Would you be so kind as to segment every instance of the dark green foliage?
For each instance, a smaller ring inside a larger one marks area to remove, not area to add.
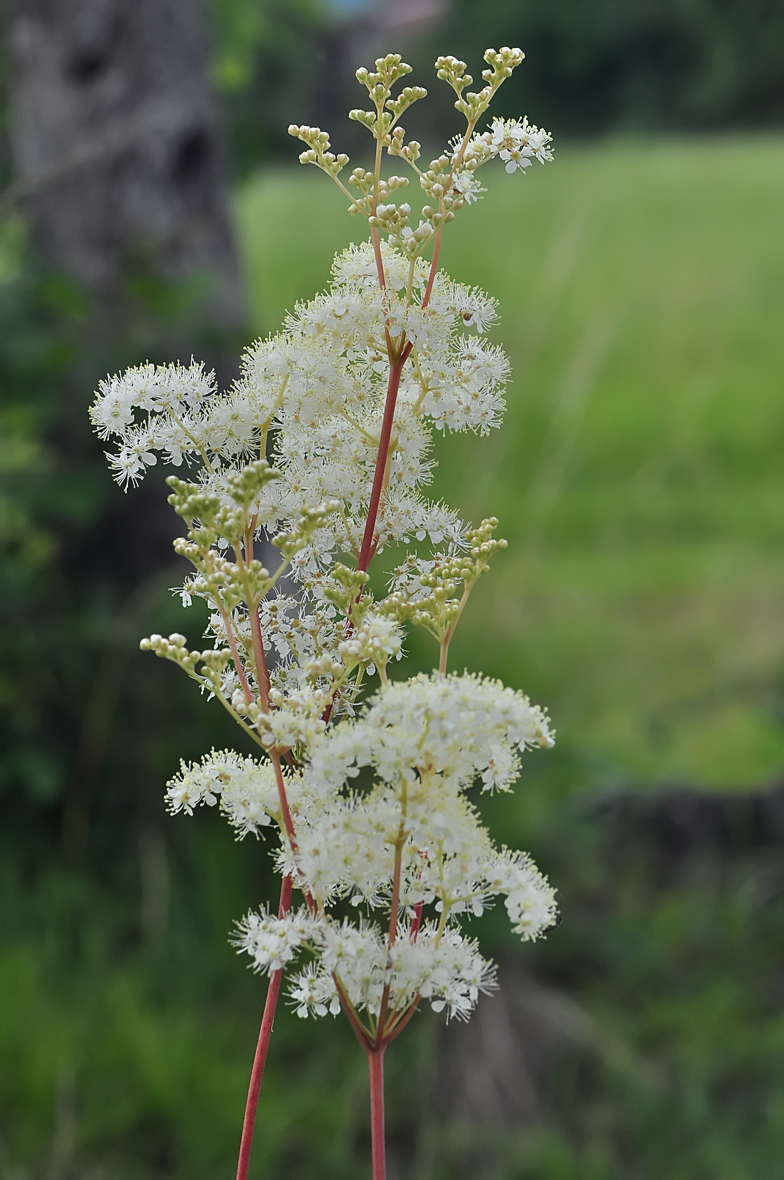
[[[320,0],[212,0],[210,9],[215,40],[215,79],[223,98],[226,127],[230,138],[234,168],[242,175],[261,160],[291,155],[287,127],[292,122],[312,122],[323,97],[327,48],[336,32]]]
[[[363,6],[358,22],[336,17],[339,6],[307,0],[288,5],[275,0],[214,0],[213,12],[217,46],[217,75],[240,170],[264,158],[291,156],[284,131],[291,121],[330,127],[337,149],[360,155],[369,150],[357,130],[346,123],[345,110],[357,104],[359,92],[351,72],[391,46],[415,65],[415,81],[441,97],[406,115],[407,130],[432,146],[452,128],[451,93],[433,78],[434,57],[446,52],[463,58],[479,82],[482,51],[489,46],[521,46],[527,61],[504,88],[497,112],[515,116],[526,111],[532,120],[563,135],[595,135],[617,130],[740,129],[781,126],[784,121],[784,7],[773,0],[547,0],[454,0],[429,27],[395,30],[394,44],[381,39],[372,22],[373,5]]]
[[[185,694],[152,677],[139,692],[136,669],[148,666],[138,652],[138,640],[155,617],[165,626],[174,608],[167,590],[181,575],[170,546],[178,524],[166,501],[161,479],[130,499],[108,480],[102,448],[89,429],[86,412],[94,385],[110,365],[121,364],[138,349],[164,349],[143,326],[150,313],[142,304],[128,339],[113,344],[99,335],[82,294],[63,279],[41,275],[28,266],[0,285],[0,480],[0,638],[4,654],[0,679],[0,791],[36,806],[63,806],[81,833],[98,779],[117,774],[125,785],[106,804],[111,811],[134,775],[144,774],[147,739],[140,740],[136,725],[162,707],[170,729]],[[166,323],[176,342],[181,325],[171,313]]]
[[[64,734],[74,725],[73,675],[78,658],[71,642],[64,652],[58,642],[72,628],[72,589],[64,570],[64,553],[76,533],[89,526],[106,495],[90,496],[92,472],[81,462],[85,435],[76,427],[66,402],[71,392],[64,388],[64,378],[75,361],[75,341],[83,318],[83,303],[64,283],[34,279],[24,274],[0,285],[0,387],[3,391],[0,430],[0,628],[4,655],[0,674],[0,783],[5,791],[21,792],[40,802],[56,799],[63,791]],[[51,444],[51,435],[60,434],[61,449],[59,455]],[[70,445],[82,433],[82,447]],[[59,698],[60,708],[52,711]]]
[[[522,46],[528,60],[503,93],[510,112],[525,109],[546,125],[557,127],[560,133],[595,133],[620,127],[667,128],[706,128],[780,125],[784,116],[784,9],[772,0],[652,0],[631,4],[618,0],[553,0],[545,5],[534,0],[455,0],[438,35],[438,47],[449,43],[449,51],[472,63],[478,46],[505,44]]]

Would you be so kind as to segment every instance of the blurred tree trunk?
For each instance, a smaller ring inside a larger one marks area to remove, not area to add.
[[[53,446],[62,465],[79,476],[97,457],[85,411],[94,381],[108,369],[145,360],[203,357],[224,383],[236,373],[234,338],[245,323],[244,296],[231,228],[223,146],[209,75],[208,34],[201,0],[6,0],[4,11],[9,71],[9,134],[15,178],[11,198],[23,198],[35,251],[45,270],[69,274],[92,298],[71,382],[64,382]],[[158,476],[130,498],[113,493],[106,475],[106,503],[87,528],[73,536],[61,559],[61,576],[87,614],[92,610],[93,583],[111,586],[114,637],[95,640],[95,683],[80,702],[69,701],[72,767],[63,816],[63,846],[70,857],[84,852],[105,751],[118,710],[124,714],[124,729],[132,731],[145,689],[118,681],[145,625],[144,617],[127,637],[121,624],[160,571],[172,568],[171,540],[180,531]],[[137,807],[142,877],[151,887],[165,877],[165,847],[159,806]],[[147,934],[158,936],[158,914],[145,902]],[[130,734],[130,747],[142,748],[141,735]],[[144,766],[129,775],[145,779]]]
[[[243,317],[242,288],[230,228],[221,136],[209,79],[208,40],[201,0],[6,0],[10,74],[10,139],[17,184],[28,200],[34,241],[44,263],[74,275],[96,298],[101,309],[123,308],[127,273],[148,273],[166,281],[203,283],[202,307],[215,327],[238,327]]]

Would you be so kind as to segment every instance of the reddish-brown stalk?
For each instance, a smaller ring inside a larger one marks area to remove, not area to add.
[[[398,357],[390,361],[390,368],[384,413],[379,441],[373,484],[368,508],[368,512],[358,564],[358,569],[364,572],[368,572],[373,548],[374,538],[390,444],[395,410],[403,367],[411,352],[413,345],[408,341]]]
[[[265,712],[269,712],[269,695],[270,681],[261,629],[258,604],[251,609],[249,605],[252,642],[257,674],[257,680],[262,707]],[[251,526],[245,537],[245,560],[248,565],[252,562],[254,555],[253,531]]]
[[[283,973],[282,969],[271,973],[251,1076],[244,1119],[237,1173],[237,1180],[247,1180],[257,1109],[264,1066],[270,1042]],[[287,797],[279,752],[274,749],[271,753],[271,760],[274,768],[283,824],[293,851],[296,852],[295,829]],[[290,907],[292,884],[291,874],[287,874],[283,880],[279,910],[279,917],[285,916]],[[315,902],[309,891],[304,891],[305,901],[312,915],[316,910]]]
[[[377,1044],[384,1047],[396,1038],[411,1018],[416,1010],[419,999],[418,993],[407,1007],[400,1011],[392,1013],[387,1022],[385,1012],[382,1020],[380,1016],[377,1036]],[[416,942],[422,919],[424,902],[420,901],[414,907],[415,913],[411,925],[409,935],[411,941]],[[385,1009],[385,998],[388,1002],[388,989],[386,989],[385,996],[382,1000],[382,1009]]]
[[[243,1124],[237,1174],[237,1180],[246,1180],[249,1167],[259,1096],[267,1053],[271,1036],[276,1008],[282,980],[283,970],[271,972],[262,1020],[252,1068]],[[282,880],[278,916],[282,917],[289,912],[292,890],[292,877],[288,873]]]
[[[220,611],[232,656],[233,662],[247,702],[249,704],[253,701],[253,696],[242,664],[234,635],[228,614],[224,608],[220,606]]]
[[[399,907],[402,864],[402,854],[404,839],[404,834],[401,821],[401,831],[396,842],[393,873],[393,886],[390,907],[390,921],[388,933],[388,943],[391,948],[394,944],[396,939]],[[379,1013],[376,1037],[373,1048],[377,1051],[383,1047],[383,1038],[388,1008],[390,989],[390,981],[384,985]]]
[[[383,486],[389,458],[389,449],[396,405],[403,368],[413,348],[413,343],[408,341],[397,357],[389,347],[390,368],[384,413],[368,513],[357,569],[367,572],[374,553],[374,537]],[[436,232],[428,280],[422,302],[422,307],[426,307],[431,296],[438,264],[442,231],[441,226]],[[372,233],[381,290],[385,291],[385,280],[377,230]]]
[[[383,1068],[384,1046],[368,1052],[370,1080],[372,1159],[373,1180],[385,1180],[385,1145]]]
[[[364,1029],[358,1019],[337,973],[333,973],[333,978],[341,1004],[349,1022],[362,1048],[367,1052],[370,1050],[370,1043]]]
[[[260,1091],[282,980],[283,970],[271,972],[251,1074],[243,1124],[236,1180],[247,1180]],[[260,699],[264,712],[269,712],[269,675],[257,605],[249,609],[253,650]],[[296,848],[293,823],[282,773],[280,754],[273,750],[271,757],[275,773],[283,824],[293,848]],[[240,658],[228,615],[224,613],[223,618],[235,665],[249,703],[253,698]],[[287,873],[282,882],[278,914],[281,918],[289,911],[292,891],[292,877]],[[253,539],[250,530],[245,539],[245,555],[247,563],[253,559]],[[313,898],[307,893],[306,900],[312,913],[314,908]]]
[[[435,276],[437,271],[442,231],[442,227],[440,225],[435,235],[432,259],[427,283],[422,302],[422,307],[427,307],[432,292]]]
[[[393,422],[403,368],[414,346],[409,340],[398,355],[393,355],[387,332],[390,367],[384,412],[368,513],[357,568],[366,573],[377,548],[375,533],[382,492],[387,475]],[[373,1180],[385,1180],[385,1155],[383,1057],[386,1045],[400,1033],[416,1010],[416,998],[408,1011],[385,1038],[385,1029],[390,989],[387,983],[382,996],[376,1038],[372,1048],[359,1028],[353,1028],[368,1056],[370,1076]],[[391,945],[395,940],[399,899],[401,850],[398,846],[396,852],[389,939]],[[433,254],[422,306],[427,306],[431,295],[437,270],[441,236],[440,226],[435,237]],[[372,234],[381,290],[386,290],[378,233]],[[415,939],[421,922],[422,908],[421,902],[417,907],[411,936]],[[348,1005],[342,997],[344,1011],[351,1017]]]

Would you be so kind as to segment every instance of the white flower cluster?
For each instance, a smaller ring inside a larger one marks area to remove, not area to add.
[[[402,637],[400,629],[393,620],[371,612],[364,617],[360,626],[345,639],[338,644],[338,652],[345,664],[350,667],[361,662],[366,663],[371,670],[377,664],[385,667],[390,658],[400,659],[402,652]]]
[[[191,816],[195,807],[202,805],[213,807],[218,803],[241,838],[249,834],[259,834],[260,830],[278,820],[280,808],[278,789],[272,766],[238,754],[229,750],[213,751],[199,763],[186,764],[182,761],[179,773],[167,783],[166,802],[172,815],[182,811]],[[289,801],[295,803],[298,787],[296,779],[290,775],[286,785]]]
[[[505,170],[509,173],[529,167],[534,158],[543,164],[553,159],[549,145],[552,141],[550,134],[534,125],[529,125],[527,119],[522,120],[508,119],[493,119],[490,135],[492,151],[505,162]]]
[[[158,462],[155,452],[164,452],[168,463],[179,467],[184,459],[195,455],[220,457],[228,462],[250,455],[257,438],[253,417],[245,397],[236,389],[224,395],[218,392],[214,373],[205,373],[203,364],[154,366],[148,363],[102,381],[90,412],[93,423],[102,439],[119,438],[122,444],[118,453],[108,456],[118,482],[124,485],[139,482],[148,467]]]
[[[389,1003],[392,1011],[401,1012],[421,998],[428,1000],[436,1013],[447,1009],[449,1015],[466,1019],[481,993],[489,992],[495,985],[495,967],[480,954],[475,940],[464,938],[453,926],[441,931],[432,922],[420,926],[414,937],[410,924],[401,924],[396,941],[390,947],[377,926],[321,921],[310,917],[305,910],[276,919],[265,913],[251,913],[240,923],[233,943],[251,956],[255,970],[272,971],[288,965],[303,947],[319,956],[294,977],[288,991],[299,1017],[335,1015],[340,1011],[340,988],[356,1010],[378,1018],[385,988],[389,988]]]
[[[225,499],[225,479],[242,459],[258,453],[270,430],[275,431],[277,464],[282,478],[267,487],[257,505],[257,527],[285,528],[304,509],[336,496],[345,503],[345,523],[332,540],[350,553],[360,534],[376,456],[389,367],[384,329],[411,340],[416,352],[401,384],[389,476],[391,486],[414,492],[429,481],[431,440],[425,420],[451,429],[484,432],[499,424],[504,405],[502,391],[509,375],[508,362],[500,348],[463,337],[460,329],[474,327],[481,335],[495,319],[495,302],[481,292],[439,276],[427,307],[420,305],[427,275],[416,267],[414,292],[406,290],[409,265],[405,256],[385,243],[381,249],[389,284],[384,301],[378,288],[374,253],[370,244],[353,246],[336,259],[331,289],[292,312],[283,333],[249,347],[242,359],[242,377],[228,393],[218,393],[213,374],[205,374],[202,365],[141,366],[101,382],[90,415],[102,438],[118,438],[121,449],[108,457],[120,484],[137,483],[161,452],[175,465],[199,456],[204,462],[203,485]],[[389,521],[389,539],[401,539],[400,524]],[[427,501],[414,500],[427,517]]]
[[[389,986],[389,1003],[392,1011],[403,1012],[420,998],[428,1000],[436,1013],[447,1009],[449,1016],[467,1018],[481,993],[489,992],[495,985],[495,972],[492,964],[482,957],[474,940],[463,938],[456,929],[446,929],[440,937],[436,927],[429,924],[420,929],[415,940],[410,935],[410,928],[403,926],[391,948],[377,929],[371,927],[349,928],[352,936],[349,940],[339,927],[335,941],[340,943],[341,955],[336,962],[329,935],[323,936],[324,948],[321,960],[294,977],[289,991],[299,1016],[322,1015],[339,1012],[338,982],[356,1010],[378,1018],[385,987]]]
[[[336,256],[328,290],[295,306],[279,332],[244,351],[239,379],[224,393],[202,365],[142,365],[102,381],[90,412],[119,484],[136,485],[160,457],[191,477],[169,476],[170,502],[187,525],[174,547],[195,569],[180,590],[184,606],[199,597],[208,603],[211,649],[191,652],[183,635],[153,636],[142,645],[178,664],[225,707],[259,748],[263,761],[221,750],[182,768],[166,787],[169,811],[191,814],[197,806],[219,807],[241,838],[268,829],[278,834],[273,855],[286,880],[279,913],[249,913],[234,938],[258,971],[280,972],[301,955],[310,958],[289,989],[299,1015],[326,1015],[346,1007],[366,1050],[383,1048],[421,1000],[461,1018],[494,983],[494,969],[459,925],[502,897],[513,928],[524,940],[537,938],[555,920],[554,892],[526,855],[494,845],[468,793],[512,788],[524,750],[554,744],[548,716],[523,695],[479,675],[446,675],[449,643],[472,586],[505,542],[493,536],[495,517],[472,530],[449,505],[429,499],[434,432],[469,431],[484,435],[501,424],[510,362],[486,336],[497,318],[496,300],[438,271],[441,234],[460,209],[480,198],[477,168],[497,157],[511,173],[551,159],[550,134],[523,120],[499,119],[478,131],[493,94],[524,57],[519,49],[487,50],[483,89],[474,93],[463,61],[441,56],[436,73],[453,88],[467,129],[425,168],[418,165],[420,145],[407,141],[398,118],[425,90],[408,86],[393,98],[392,87],[411,69],[395,54],[376,61],[376,72],[357,71],[373,109],[350,112],[376,138],[375,171],[355,168],[346,188],[338,178],[348,158],[331,152],[327,133],[307,126],[289,129],[308,146],[301,159],[327,172],[367,220],[371,239]],[[438,672],[393,683],[387,671],[401,656],[407,622],[425,626],[439,645]],[[427,199],[417,228],[410,226],[411,207],[394,196],[409,180],[380,174],[384,151],[411,166]],[[384,597],[374,595],[370,561],[393,543],[411,547]],[[301,891],[305,907],[286,913],[291,885]],[[366,677],[377,673],[382,687],[363,704]]]
[[[278,918],[267,912],[250,913],[238,924],[236,933],[232,941],[237,948],[251,955],[255,970],[267,972],[281,970],[293,959],[301,947],[313,942],[322,924],[312,917],[305,908]]]
[[[454,924],[459,914],[480,915],[495,896],[502,894],[516,933],[533,940],[554,922],[554,893],[525,854],[496,849],[464,792],[477,777],[488,788],[506,788],[518,769],[518,753],[531,745],[550,746],[553,742],[546,716],[523,696],[492,681],[469,675],[425,678],[383,686],[358,718],[338,723],[316,743],[302,778],[296,848],[283,846],[281,868],[297,876],[324,918],[309,940],[320,965],[297,977],[294,994],[300,1013],[333,1010],[336,971],[354,1006],[376,1014],[387,984],[396,1010],[423,995],[457,1015],[465,1015],[490,980],[489,968]],[[331,920],[329,907],[340,896],[386,914],[394,891],[410,918],[430,905],[439,919],[423,923],[413,938],[411,926],[401,928],[400,937],[388,948],[378,921],[356,927]],[[257,953],[252,938],[241,943],[262,970],[272,961]],[[362,767],[372,767],[375,781],[363,789],[358,784]]]
[[[412,781],[420,771],[463,788],[479,775],[485,789],[507,789],[519,771],[517,752],[532,746],[551,747],[554,743],[546,714],[523,695],[494,680],[475,675],[421,676],[388,685],[373,698],[361,719],[336,726],[313,750],[305,778],[334,788],[362,766],[372,765],[383,782]]]

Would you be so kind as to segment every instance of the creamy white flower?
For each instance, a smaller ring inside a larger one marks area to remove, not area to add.
[[[338,644],[338,653],[349,667],[360,662],[385,665],[390,658],[400,659],[402,648],[402,638],[399,627],[390,619],[370,611],[363,619],[361,625],[344,640]]]
[[[510,173],[529,167],[533,156],[544,164],[552,159],[552,152],[548,145],[553,141],[551,135],[543,129],[528,124],[527,118],[520,120],[494,119],[491,126],[491,144],[493,152],[506,162],[506,171]]]
[[[258,913],[251,911],[238,924],[232,941],[237,949],[250,955],[255,971],[270,972],[282,969],[293,959],[302,946],[313,942],[320,927],[319,919],[313,918],[305,908],[281,917],[273,916],[264,910]]]
[[[306,778],[339,784],[351,766],[373,765],[383,780],[392,781],[401,775],[410,780],[419,766],[466,784],[482,774],[485,789],[508,787],[517,771],[516,754],[531,746],[551,747],[554,743],[547,715],[522,694],[505,687],[498,681],[467,674],[429,677],[421,675],[407,682],[393,683],[381,689],[368,705],[364,715],[354,722],[343,722],[315,746]],[[504,749],[513,754],[513,761],[499,765],[498,753]]]
[[[334,980],[331,976],[320,969],[318,964],[310,964],[305,970],[295,977],[289,989],[290,998],[298,1016],[304,1018],[311,1014],[315,1016],[337,1015],[340,1010],[340,1001]]]
[[[481,199],[481,195],[487,191],[479,182],[472,171],[465,170],[456,175],[453,182],[453,188],[463,197],[467,204],[471,204]]]
[[[442,591],[457,610],[460,574],[481,551],[483,533],[469,530],[451,508],[424,495],[433,475],[433,431],[487,432],[501,424],[510,363],[485,335],[496,321],[496,302],[481,290],[454,282],[421,257],[439,227],[482,194],[476,169],[498,155],[509,173],[552,158],[549,134],[524,120],[495,119],[489,130],[454,140],[419,176],[428,201],[415,228],[409,206],[392,198],[405,179],[390,176],[369,193],[370,174],[355,172],[356,201],[385,240],[350,247],[335,258],[328,289],[296,305],[276,335],[253,343],[243,354],[239,379],[224,392],[201,365],[141,365],[101,382],[90,415],[101,438],[111,441],[110,465],[123,487],[137,483],[157,462],[194,470],[189,482],[173,480],[173,501],[188,522],[189,536],[176,547],[196,568],[180,590],[183,604],[202,597],[211,611],[207,634],[215,650],[190,651],[182,635],[155,641],[154,651],[175,660],[227,706],[270,755],[264,762],[223,750],[182,768],[166,787],[169,810],[191,814],[197,806],[219,807],[240,836],[276,828],[275,861],[303,893],[309,908],[278,917],[262,909],[241,921],[234,940],[258,971],[280,971],[302,956],[308,961],[291,983],[290,997],[299,1016],[336,1014],[343,998],[370,1020],[401,1018],[422,999],[451,1016],[466,1018],[482,992],[494,987],[494,968],[459,930],[459,922],[503,898],[513,929],[524,939],[536,938],[555,920],[554,892],[525,854],[495,847],[467,791],[510,790],[526,748],[554,744],[547,715],[521,694],[480,676],[424,676],[388,684],[387,664],[401,655],[407,608]],[[354,576],[365,534],[393,374],[399,381],[372,544],[373,555],[397,543],[415,547],[392,578],[395,599],[374,603],[370,584]],[[334,176],[346,159],[328,153],[328,138],[316,128],[294,128],[310,149],[303,156]],[[474,98],[480,105],[501,76],[523,59],[519,50],[487,51],[489,86]],[[420,153],[397,125],[390,150],[411,163]],[[363,706],[364,676],[378,670],[385,686]],[[283,833],[280,789],[285,790],[296,834]],[[444,57],[438,70],[454,82],[466,67]],[[282,558],[269,561],[270,541]]]
[[[311,964],[293,980],[289,993],[300,1016],[322,1016],[339,1009],[338,982],[356,1010],[378,1017],[384,988],[389,985],[390,1010],[401,1012],[420,997],[429,1001],[435,1012],[447,1011],[449,1016],[466,1019],[482,992],[490,992],[495,986],[495,967],[480,955],[475,941],[467,939],[451,926],[440,932],[434,924],[429,923],[421,927],[415,939],[407,926],[401,926],[394,946],[388,947],[378,928],[365,926],[354,928],[330,924],[313,939],[323,938],[325,946],[345,943],[345,952],[337,959],[327,950],[320,964]]]
[[[201,805],[214,806],[218,803],[241,837],[251,833],[256,834],[278,817],[280,805],[276,778],[271,763],[262,763],[229,750],[213,751],[198,763],[187,764],[182,761],[179,773],[167,783],[166,801],[172,814],[182,811],[191,816],[195,807]],[[297,784],[290,775],[286,784],[290,801],[296,801]]]

